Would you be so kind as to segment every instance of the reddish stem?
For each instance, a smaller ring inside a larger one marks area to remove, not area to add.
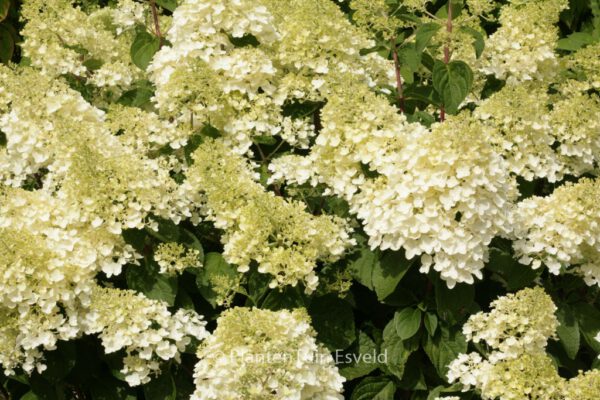
[[[453,30],[452,17],[452,9],[451,0],[448,0],[448,14],[446,26],[447,33],[451,34]],[[444,47],[444,63],[447,64],[450,62],[450,48],[449,44],[450,36],[449,34],[446,43]],[[442,105],[440,112],[440,120],[443,122],[446,118],[446,114],[444,105]]]
[[[396,45],[396,37],[394,36],[391,40],[391,44],[393,57],[395,68],[397,89],[398,107],[403,114],[405,110],[404,108],[404,104],[403,87],[400,69],[400,65],[399,60],[398,53]]]
[[[155,33],[156,35],[159,39],[159,48],[162,47],[163,43],[163,39],[160,28],[158,12],[155,0],[150,0],[150,5],[155,27]]]

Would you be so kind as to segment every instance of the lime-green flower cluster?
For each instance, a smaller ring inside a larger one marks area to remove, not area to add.
[[[221,140],[206,140],[193,155],[194,163],[187,172],[191,201],[199,206],[200,212],[218,228],[223,230],[224,256],[228,262],[237,265],[240,272],[248,272],[252,262],[256,263],[259,272],[272,275],[272,287],[279,285],[295,285],[299,282],[304,282],[308,291],[315,290],[319,280],[314,270],[318,261],[332,262],[339,259],[353,242],[349,235],[351,231],[347,223],[340,218],[326,215],[314,216],[307,212],[303,203],[288,201],[264,189],[257,179],[250,163],[244,158],[234,153]]]
[[[160,272],[173,275],[182,272],[187,268],[200,268],[202,264],[199,259],[200,254],[199,250],[191,248],[187,248],[182,244],[176,242],[160,243],[154,253],[154,259],[158,264],[160,268]]]
[[[147,5],[129,0],[120,0],[114,8],[108,7],[95,9],[88,14],[70,0],[43,1],[39,0],[26,0],[23,5],[22,15],[26,23],[22,33],[25,39],[22,45],[25,56],[31,60],[31,64],[40,69],[42,73],[52,77],[70,75],[98,88],[107,100],[115,100],[119,94],[131,87],[133,82],[143,77],[143,72],[131,61],[130,48],[135,32],[134,25],[145,22],[150,17]]]

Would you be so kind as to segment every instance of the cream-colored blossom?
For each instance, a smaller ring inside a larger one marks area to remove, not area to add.
[[[513,1],[501,8],[499,20],[501,27],[487,39],[480,69],[482,73],[493,75],[497,78],[505,80],[510,84],[517,84],[524,81],[535,80],[544,81],[556,75],[558,63],[554,49],[558,36],[558,29],[555,25],[559,19],[559,13],[569,5],[567,0],[536,0],[532,1]]]
[[[38,0],[26,0],[21,10],[21,14],[26,23],[21,33],[25,39],[22,45],[24,55],[30,59],[33,66],[40,68],[43,73],[53,77],[70,74],[95,86],[104,90],[104,94],[109,98],[129,88],[135,80],[142,78],[142,71],[131,62],[130,47],[136,32],[131,28],[137,23],[146,22],[148,6],[128,0],[119,2],[116,8],[104,7],[87,14],[71,0],[55,0],[50,2]]]
[[[579,176],[585,173],[592,172],[600,168],[600,117],[600,97],[596,94],[587,94],[581,92],[559,97],[553,103],[549,121],[558,144],[557,151],[564,160],[566,171],[573,175]]]
[[[580,273],[588,285],[596,285],[600,284],[600,221],[599,201],[600,197],[600,185],[597,180],[585,178],[574,184],[568,183],[555,190],[553,194],[547,197],[535,197],[527,199],[519,204],[517,216],[519,240],[514,243],[514,248],[522,263],[537,269],[543,264],[554,274],[558,274],[567,269]]]
[[[180,355],[191,342],[191,338],[202,339],[209,335],[204,328],[205,323],[194,311],[182,309],[173,314],[168,311],[166,303],[149,299],[133,291],[95,287],[90,298],[89,307],[81,317],[83,329],[87,334],[98,334],[106,353],[110,353],[123,349],[127,354],[122,372],[130,385],[135,386],[149,382],[152,375],[160,374],[160,361],[174,359],[179,362]]]
[[[375,81],[390,82],[393,78],[393,70],[389,62],[374,54],[363,56],[358,50],[373,46],[365,33],[350,24],[335,4],[316,0],[283,1],[279,0],[210,2],[183,1],[173,14],[173,25],[167,35],[170,45],[162,48],[155,56],[149,68],[151,77],[157,88],[155,99],[161,114],[171,116],[181,121],[206,121],[223,132],[225,142],[242,154],[248,151],[254,136],[278,136],[294,146],[306,147],[314,132],[312,123],[305,118],[292,118],[285,114],[285,105],[293,102],[323,101],[324,85],[330,76],[339,80],[340,75],[351,74],[373,85]],[[235,42],[252,35],[260,46],[235,47]]]
[[[490,361],[495,362],[502,359],[519,357],[521,354],[528,353],[543,352],[547,344],[548,339],[554,336],[558,325],[558,321],[555,315],[556,307],[549,296],[539,287],[531,289],[525,289],[515,294],[509,294],[494,301],[490,304],[491,311],[487,313],[481,312],[471,316],[463,328],[463,332],[468,339],[476,343],[484,342],[494,350],[489,356]]]
[[[485,351],[483,358],[479,353],[460,354],[449,365],[448,378],[450,382],[459,382],[464,391],[474,390],[485,400],[519,400],[523,399],[540,400],[582,400],[595,399],[600,389],[600,376],[596,370],[586,372],[580,371],[577,377],[567,380],[561,377],[553,360],[546,352],[547,340],[554,336],[559,323],[554,314],[556,307],[549,296],[539,287],[526,289],[501,297],[492,303],[490,313],[480,313],[472,316],[462,329],[468,339],[477,342],[484,341],[489,347],[489,351]]]
[[[243,308],[236,308],[225,311],[218,319],[216,329],[199,348],[197,353],[199,360],[195,368],[194,376],[196,384],[196,390],[191,398],[195,400],[214,400],[226,398],[233,400],[267,400],[271,399],[326,400],[343,399],[341,393],[344,380],[340,375],[328,350],[315,341],[316,333],[310,325],[310,318],[304,309],[275,311]]]

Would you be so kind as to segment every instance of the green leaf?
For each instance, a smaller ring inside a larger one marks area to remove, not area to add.
[[[476,58],[479,59],[481,56],[485,48],[485,39],[482,33],[475,29],[468,26],[463,26],[465,27],[460,28],[474,38],[473,45],[476,54]]]
[[[408,67],[409,70],[415,72],[417,71],[421,64],[421,57],[419,52],[411,45],[405,45],[398,50],[398,54],[399,62],[402,67]]]
[[[464,100],[472,88],[473,80],[473,74],[469,66],[465,63],[461,61],[452,61],[448,64],[436,59],[433,70],[433,85],[435,89],[440,95],[447,112],[453,114],[457,112],[460,105]]]
[[[425,103],[427,105],[432,104],[437,105],[441,105],[437,97],[434,89],[430,86],[408,86],[404,92],[404,96],[406,101],[413,101],[421,103]]]
[[[173,374],[173,378],[177,392],[176,397],[177,400],[189,400],[196,388],[193,381],[189,377],[189,368],[186,366],[182,366],[180,365]]]
[[[422,312],[417,308],[406,308],[398,312],[395,313],[394,320],[395,328],[398,335],[402,340],[408,339],[415,335],[418,331],[421,323],[421,316]]]
[[[394,322],[392,319],[384,331],[384,340],[381,346],[381,352],[384,356],[385,360],[385,366],[388,372],[400,379],[403,377],[406,364],[410,355],[414,351],[406,347],[402,339],[397,334],[394,326]]]
[[[31,391],[36,395],[39,400],[65,400],[64,391],[64,385],[50,382],[42,377],[44,376],[35,373],[30,376],[29,380]]]
[[[269,290],[270,275],[260,273],[254,268],[249,271],[247,275],[248,279],[247,287],[249,296],[251,297],[255,304],[259,304],[260,301]]]
[[[122,400],[136,400],[136,396],[133,395],[129,386],[109,376],[110,377],[103,376],[101,380],[93,380],[91,384],[90,391],[92,400],[113,400],[117,399]]]
[[[462,385],[459,383],[451,386],[450,387],[440,386],[435,387],[434,389],[430,391],[426,399],[427,400],[434,400],[444,393],[449,393],[462,392]]]
[[[436,23],[426,23],[419,26],[415,32],[416,39],[415,44],[415,48],[418,53],[421,53],[427,46],[432,38],[437,32],[441,27],[441,25]]]
[[[187,246],[188,248],[197,250],[199,253],[198,258],[200,262],[204,263],[204,250],[202,245],[198,238],[193,233],[183,227],[181,230],[180,237],[181,237],[180,242]]]
[[[160,39],[144,30],[139,30],[136,35],[130,49],[130,53],[133,63],[141,69],[145,71],[153,57],[160,47]]]
[[[422,365],[421,360],[420,354],[416,353],[412,353],[405,365],[404,373],[400,382],[398,386],[403,389],[413,391],[422,390],[426,390],[428,389],[424,374],[424,370]]]
[[[361,249],[359,257],[348,265],[348,271],[352,274],[353,278],[363,285],[372,290],[374,289],[373,284],[373,275],[374,271],[378,266],[379,262],[377,253],[365,247],[366,248]]]
[[[452,8],[452,19],[454,20],[462,14],[463,4],[464,0],[450,0]],[[448,1],[436,12],[435,16],[441,19],[446,20],[448,16]]]
[[[10,10],[11,1],[9,0],[0,0],[0,22],[4,20],[8,16],[9,8]]]
[[[401,252],[385,251],[381,257],[379,252],[375,252],[367,248],[363,248],[358,259],[353,262],[349,265],[349,271],[358,282],[370,289],[375,291],[379,300],[381,301],[394,292],[395,288],[411,266],[411,262],[405,259]]]
[[[410,84],[414,82],[414,73],[417,72],[421,64],[421,55],[415,50],[414,46],[410,45],[405,45],[398,50],[398,54],[400,69],[401,74],[406,83]]]
[[[371,356],[376,359],[377,353],[377,347],[372,339],[364,332],[360,331],[358,338],[357,348],[355,353],[351,355],[352,364],[346,367],[339,364],[338,365],[341,375],[345,377],[349,381],[367,375],[379,367],[374,359],[373,362],[367,362],[365,356],[371,358]]]
[[[396,389],[394,382],[390,379],[386,377],[367,377],[360,382],[354,390],[349,400],[393,400]]]
[[[83,62],[83,64],[88,70],[93,71],[97,70],[102,67],[104,63],[103,61],[99,59],[95,59],[91,58]]]
[[[135,249],[139,252],[142,253],[146,244],[146,240],[147,234],[145,230],[139,229],[125,229],[122,233],[123,238],[127,244],[131,245]]]
[[[174,242],[179,240],[180,234],[180,228],[174,223],[170,220],[155,217],[155,219],[158,224],[158,232],[150,228],[146,228],[146,230],[150,235],[163,242]]]
[[[486,267],[487,268],[497,273],[509,291],[517,291],[530,285],[541,273],[541,269],[534,270],[530,267],[523,265],[516,260],[510,249],[506,252],[501,249],[493,248],[490,254],[490,259]]]
[[[253,141],[258,144],[270,145],[274,145],[277,144],[277,140],[275,137],[266,135],[262,135],[260,136],[255,136],[253,137]]]
[[[164,371],[157,377],[151,380],[148,384],[144,385],[144,395],[146,400],[176,400],[176,389],[174,381],[172,376],[169,371]]]
[[[567,355],[571,359],[575,359],[580,346],[580,336],[578,323],[570,307],[566,304],[562,304],[558,309],[556,314],[560,324],[557,328],[557,332],[560,342],[563,346]]]
[[[57,347],[54,351],[46,352],[45,355],[45,361],[47,368],[43,374],[44,379],[45,379],[52,383],[57,383],[64,379],[71,371],[76,364],[77,356],[75,346],[73,342],[69,342],[59,341]]]
[[[264,299],[260,307],[274,311],[285,309],[291,309],[305,307],[305,300],[299,287],[286,287],[282,289],[275,289],[270,291]]]
[[[424,324],[426,329],[430,336],[434,336],[437,329],[438,323],[438,319],[436,314],[429,312],[428,311],[425,315],[424,320]]]
[[[412,122],[416,122],[421,124],[427,127],[430,127],[435,121],[435,120],[434,116],[424,111],[417,111],[413,114],[408,114],[407,117],[408,121],[412,123]]]
[[[154,94],[154,89],[150,81],[142,80],[137,83],[135,88],[124,92],[121,96],[117,101],[117,103],[128,106],[132,107],[136,107],[144,109],[152,109],[153,105],[152,104],[151,99]]]
[[[152,261],[147,260],[147,262],[139,266],[131,266],[126,269],[126,280],[129,288],[140,292],[150,299],[160,300],[164,301],[170,306],[174,305],[178,287],[178,278],[175,276],[167,276],[158,272],[158,266]]]
[[[465,353],[467,350],[467,341],[463,334],[459,331],[452,331],[445,327],[440,327],[440,331],[435,337],[426,336],[423,345],[424,350],[441,377],[446,378],[449,364],[461,353]]]
[[[560,50],[573,51],[579,50],[579,49],[595,42],[595,38],[589,33],[583,32],[574,32],[567,37],[557,41],[557,46],[556,48]]]
[[[341,299],[334,294],[329,294],[314,299],[309,306],[308,310],[311,317],[313,326],[318,334],[318,340],[327,346],[332,352],[338,350],[343,350],[349,347],[356,339],[355,326],[353,312],[351,306],[345,301]]]
[[[204,262],[204,266],[198,270],[196,282],[199,290],[203,297],[214,307],[216,306],[217,293],[212,288],[212,281],[215,276],[223,275],[233,280],[238,279],[238,273],[235,267],[226,262],[222,255],[219,253],[213,252],[205,255]]]
[[[463,284],[457,284],[453,289],[449,289],[444,281],[440,280],[436,280],[435,289],[435,296],[437,307],[437,314],[444,320],[453,323],[461,321],[466,315],[472,306],[474,301],[475,291],[473,285]]]
[[[600,343],[595,338],[600,330],[600,311],[590,304],[584,303],[578,303],[572,306],[573,312],[578,324],[581,333],[585,341],[596,353],[600,353]]]
[[[13,35],[7,27],[0,23],[0,62],[5,63],[10,61],[13,55],[15,47],[15,43]]]
[[[178,4],[177,5],[177,0],[156,0],[156,4],[172,12],[175,10]]]
[[[36,394],[31,391],[30,391],[26,393],[19,399],[22,400],[38,400],[40,399]]]

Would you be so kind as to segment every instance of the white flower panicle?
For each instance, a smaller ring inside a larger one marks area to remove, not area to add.
[[[481,272],[488,257],[487,246],[495,236],[510,236],[512,231],[512,208],[517,196],[516,182],[506,173],[506,164],[501,155],[490,142],[495,130],[475,121],[467,112],[452,118],[441,124],[437,124],[429,131],[417,124],[409,124],[390,107],[377,102],[377,97],[356,89],[357,97],[332,98],[322,112],[323,128],[308,159],[304,160],[296,156],[285,156],[273,162],[269,168],[275,173],[272,179],[286,178],[295,183],[325,183],[334,193],[347,199],[353,212],[362,220],[371,246],[397,250],[404,247],[408,259],[422,254],[422,271],[427,272],[432,264],[451,288],[458,282],[473,283],[475,277],[481,278]],[[366,178],[360,165],[367,165],[379,175],[374,178]],[[355,102],[365,102],[360,108]],[[360,111],[349,111],[353,107]]]
[[[81,324],[86,334],[98,334],[106,353],[110,353],[123,349],[126,353],[122,372],[130,385],[135,386],[149,382],[152,374],[160,374],[160,361],[175,359],[178,362],[180,355],[193,338],[200,340],[208,336],[208,332],[204,329],[205,323],[194,311],[182,309],[173,314],[168,311],[166,303],[149,299],[136,292],[95,286],[91,296],[89,307],[81,317]]]
[[[108,99],[131,87],[133,81],[143,78],[143,72],[131,62],[130,48],[135,32],[133,28],[136,24],[145,23],[148,16],[149,10],[146,5],[128,0],[121,0],[115,8],[106,7],[98,9],[88,14],[70,0],[55,0],[50,2],[38,0],[26,0],[23,5],[21,13],[26,23],[22,32],[25,39],[22,44],[23,54],[31,59],[31,64],[49,76],[72,75],[104,90],[104,94]]]
[[[233,400],[343,400],[341,393],[344,378],[340,375],[328,350],[315,341],[316,333],[310,326],[310,319],[305,309],[274,311],[244,308],[234,308],[224,312],[217,321],[217,329],[201,344],[197,354],[200,360],[195,367],[196,390],[192,396],[191,400],[214,400],[226,398]]]
[[[556,130],[550,122],[550,112],[549,105],[551,101],[546,87],[530,83],[525,83],[520,85],[508,85],[481,103],[474,112],[474,116],[482,120],[484,124],[498,131],[498,135],[492,137],[502,151],[508,162],[511,172],[528,180],[539,178],[545,178],[552,183],[562,179],[565,172],[565,165],[559,154],[555,151],[553,147],[557,140]]]
[[[596,94],[588,94],[579,92],[562,97],[553,102],[549,121],[552,128],[558,144],[557,151],[564,160],[565,171],[570,174],[578,176],[591,172],[597,172],[600,167],[600,117],[600,97]]]
[[[193,155],[194,163],[187,173],[191,201],[199,206],[200,212],[218,228],[223,230],[224,256],[228,262],[237,265],[240,272],[248,272],[251,262],[256,262],[259,272],[272,275],[271,287],[304,282],[308,291],[316,289],[318,281],[315,271],[317,261],[333,262],[339,259],[354,242],[350,237],[351,230],[345,221],[337,217],[324,215],[312,216],[305,209],[305,204],[286,200],[264,189],[258,182],[252,167],[246,159],[234,153],[219,140],[206,140]]]
[[[564,395],[563,400],[593,400],[597,399],[600,392],[600,370],[596,369],[581,373],[567,382],[567,386]]]
[[[565,383],[564,379],[560,377],[552,359],[544,353],[523,354],[517,358],[502,360],[495,363],[481,359],[476,353],[469,355],[462,354],[451,364],[448,376],[450,381],[458,380],[466,389],[474,387],[484,400],[520,400],[524,399],[541,400],[563,400],[563,396]]]
[[[191,215],[188,205],[180,200],[179,187],[170,175],[170,162],[154,153],[159,145],[169,145],[173,148],[181,147],[187,139],[187,133],[155,119],[137,123],[120,121],[116,110],[108,123],[105,113],[92,106],[60,79],[53,79],[30,68],[21,68],[18,72],[6,67],[0,67],[0,126],[7,143],[0,150],[0,243],[2,283],[0,287],[0,317],[5,328],[0,331],[0,362],[8,375],[20,367],[27,373],[45,370],[43,352],[54,350],[59,340],[71,340],[84,334],[99,333],[108,340],[113,334],[124,340],[122,347],[128,352],[123,371],[132,385],[147,382],[159,369],[159,361],[176,357],[192,336],[202,339],[201,322],[196,314],[181,311],[172,316],[164,305],[133,294],[137,303],[120,295],[129,306],[129,316],[122,321],[110,321],[114,313],[100,319],[102,307],[110,306],[109,296],[94,304],[95,295],[103,290],[96,287],[95,276],[102,271],[107,277],[120,274],[125,263],[136,264],[139,256],[120,234],[124,228],[155,227],[151,214],[178,221]],[[139,325],[131,333],[134,338],[127,342],[126,331],[110,332],[111,327],[118,323],[129,324],[136,315],[146,323],[153,319],[163,328],[142,334]],[[155,133],[157,144],[140,144],[140,130],[148,129]],[[19,188],[31,184],[33,191]],[[125,309],[122,303],[116,308]]]
[[[391,171],[363,185],[360,192],[351,202],[351,210],[365,221],[365,230],[370,237],[369,244],[386,249],[405,248],[407,259],[421,254],[422,266],[421,271],[426,273],[432,265],[451,288],[458,282],[473,283],[475,277],[481,279],[481,272],[488,257],[488,245],[495,236],[510,236],[512,231],[512,207],[517,195],[516,183],[507,175],[505,162],[490,142],[490,133],[485,126],[473,121],[468,114],[464,113],[433,126],[431,131],[417,134],[407,139],[406,144],[398,154],[398,160]]]
[[[109,275],[119,273],[126,262],[135,262],[137,257],[132,248],[124,243],[121,236],[108,232],[104,227],[83,223],[77,209],[41,190],[31,192],[12,188],[4,188],[0,209],[0,272],[3,283],[0,287],[0,317],[3,327],[0,331],[0,361],[6,373],[12,373],[19,367],[29,374],[34,368],[41,372],[45,369],[42,350],[54,350],[58,340],[69,340],[85,334],[100,333],[107,352],[126,347],[128,355],[124,372],[132,385],[148,382],[150,373],[159,370],[158,359],[166,360],[176,357],[191,337],[203,338],[203,323],[194,312],[179,311],[172,317],[165,305],[134,293],[101,288],[96,285],[94,278],[98,272],[103,271]],[[158,323],[162,328],[149,330],[151,323]]]
[[[548,339],[554,336],[558,325],[558,321],[555,315],[556,307],[549,296],[539,287],[531,289],[525,289],[515,294],[509,294],[494,301],[490,305],[491,311],[487,313],[481,312],[471,316],[462,329],[467,339],[476,343],[484,342],[494,350],[489,356],[490,361],[494,362],[508,358],[515,358],[524,353],[544,352]]]
[[[394,77],[389,62],[374,54],[362,56],[358,50],[372,45],[363,32],[350,24],[335,4],[316,0],[267,0],[256,2],[232,0],[226,2],[189,0],[182,3],[173,13],[173,24],[167,35],[171,45],[163,47],[155,56],[149,68],[151,77],[157,88],[155,99],[161,113],[185,121],[207,121],[224,133],[225,141],[242,154],[248,151],[254,136],[278,136],[294,146],[306,147],[314,132],[312,123],[304,117],[291,117],[285,113],[285,106],[296,101],[323,101],[322,87],[329,77],[351,74],[371,84],[377,81],[390,82]],[[259,43],[258,47],[236,47],[236,43],[245,40]]]
[[[0,130],[6,134],[7,145],[0,150],[0,184],[18,187],[33,176],[44,189],[56,192],[59,197],[68,199],[81,215],[81,220],[97,226],[105,223],[111,232],[119,234],[125,228],[141,228],[152,224],[148,217],[151,213],[178,222],[183,218],[191,216],[189,206],[181,200],[178,185],[171,177],[168,160],[138,151],[138,140],[133,139],[140,130],[152,129],[159,133],[155,135],[175,149],[187,142],[187,133],[168,124],[159,124],[156,119],[148,118],[144,124],[136,124],[134,119],[126,123],[117,114],[112,114],[109,123],[105,121],[105,113],[86,102],[79,93],[69,88],[64,82],[46,77],[29,68],[15,72],[5,67],[0,67],[0,82],[6,83],[6,92],[0,102]],[[116,136],[122,130],[124,135]]]
[[[44,351],[51,351],[56,349],[58,340],[70,340],[79,336],[80,330],[77,312],[67,308],[64,312],[53,310],[49,313],[44,312],[37,307],[31,306],[21,312],[0,305],[0,362],[6,376],[14,375],[21,370],[29,375],[34,371],[41,373],[47,369],[44,360]]]
[[[534,0],[532,1],[513,1],[508,5],[501,8],[499,20],[501,27],[487,39],[481,62],[480,71],[506,81],[510,84],[517,84],[525,81],[536,80],[544,81],[555,76],[558,65],[557,57],[553,50],[558,37],[558,30],[557,25],[560,12],[568,6],[568,0]]]
[[[103,112],[87,103],[79,93],[69,88],[64,82],[43,76],[31,68],[21,68],[16,71],[0,64],[0,85],[3,89],[0,93],[0,130],[6,135],[6,145],[0,149],[0,182],[5,185],[19,187],[24,183],[28,176],[36,174],[43,169],[49,169],[61,174],[61,166],[52,166],[61,155],[57,154],[57,145],[65,135],[76,136],[82,132],[96,131],[103,118]]]
[[[530,265],[535,269],[545,265],[551,273],[558,275],[566,270],[580,273],[588,285],[600,285],[600,211],[599,207],[600,191],[600,182],[583,177],[577,184],[568,183],[555,190],[553,194],[547,197],[535,197],[527,199],[520,203],[517,211],[518,240],[514,242],[514,248],[522,264]]]
[[[106,121],[111,132],[119,137],[120,141],[127,146],[150,156],[156,156],[157,152],[166,147],[174,150],[178,150],[184,147],[188,142],[189,138],[192,134],[186,125],[179,125],[159,118],[157,114],[150,112],[144,111],[138,108],[119,105],[111,105],[106,115]]]
[[[5,188],[0,190],[0,229],[4,231],[2,251],[6,252],[3,257],[3,282],[6,282],[7,298],[3,297],[3,305],[11,307],[37,304],[42,310],[53,310],[58,302],[76,301],[73,295],[89,294],[89,285],[95,274],[101,271],[108,275],[119,274],[126,263],[135,263],[139,256],[130,245],[127,245],[122,237],[110,232],[104,227],[95,227],[81,217],[81,212],[68,201],[54,196],[44,191],[28,191],[21,189]]]
[[[490,313],[479,313],[471,317],[462,329],[469,340],[476,342],[485,342],[491,350],[484,359],[479,353],[461,354],[449,365],[448,381],[461,383],[464,391],[474,389],[485,400],[520,400],[524,399],[539,400],[591,400],[596,399],[600,389],[600,375],[597,370],[583,372],[568,381],[560,376],[553,360],[546,352],[547,341],[555,335],[558,325],[558,321],[554,314],[557,308],[541,287],[523,289],[515,294],[510,294],[492,302]]]

